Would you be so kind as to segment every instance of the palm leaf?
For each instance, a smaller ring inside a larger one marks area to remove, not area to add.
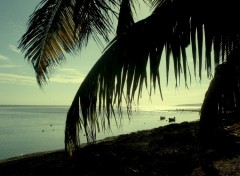
[[[124,100],[126,104],[128,112],[131,113],[131,105],[134,100],[136,91],[138,90],[138,99],[140,96],[145,81],[147,87],[147,67],[148,59],[150,62],[150,76],[155,90],[158,83],[161,94],[159,69],[161,54],[167,41],[161,40],[161,32],[159,36],[158,30],[154,31],[151,31],[152,27],[155,26],[154,16],[136,23],[124,33],[114,39],[111,45],[97,62],[91,70],[81,85],[68,112],[66,125],[65,136],[66,149],[69,151],[76,149],[80,144],[78,139],[79,129],[80,131],[82,126],[85,130],[88,142],[92,142],[95,141],[95,136],[99,123],[98,119],[102,119],[107,118],[108,128],[110,119],[114,113],[114,109],[117,108],[121,115],[122,96],[126,97]],[[104,110],[97,112],[96,110],[98,100],[98,106]],[[175,61],[179,66],[180,64],[181,60],[179,59]],[[101,123],[104,129],[106,125],[102,121]],[[172,41],[171,46],[174,46],[174,41]],[[75,111],[80,106],[79,112]],[[180,53],[182,48],[178,48]],[[180,45],[176,45],[176,47],[180,47]],[[124,90],[126,90],[126,94],[124,94]],[[103,114],[98,113],[103,111]]]
[[[31,62],[35,71],[38,83],[41,87],[42,83],[46,83],[49,75],[55,67],[62,63],[65,59],[64,52],[71,53],[76,53],[81,47],[86,45],[90,36],[98,42],[100,41],[99,35],[107,41],[109,33],[113,30],[112,25],[113,22],[110,13],[116,14],[109,5],[118,6],[118,0],[105,1],[91,0],[87,1],[65,0],[42,0],[36,10],[31,16],[28,22],[28,28],[24,35],[21,37],[19,47],[25,53],[25,57]]]
[[[117,35],[119,35],[126,31],[129,27],[131,27],[134,23],[131,7],[131,2],[133,1],[129,0],[122,0],[122,2],[120,8],[118,21],[117,32],[116,30]]]
[[[38,5],[42,7],[35,11],[31,16],[28,24],[28,28],[26,32],[22,37],[20,41],[19,48],[21,48],[23,52],[26,51],[25,56],[33,65],[37,78],[39,85],[46,81],[47,76],[51,70],[53,66],[57,65],[64,60],[63,48],[66,52],[73,51],[75,42],[76,43],[74,31],[74,23],[71,17],[73,14],[72,9],[73,1],[61,1],[63,0],[48,1],[44,0]]]
[[[152,15],[141,21],[135,23],[128,27],[115,38],[107,48],[102,56],[93,67],[81,85],[68,112],[65,133],[65,138],[66,150],[71,151],[79,147],[80,143],[78,138],[79,130],[84,128],[88,142],[95,142],[96,132],[99,128],[99,118],[104,131],[106,126],[110,127],[110,118],[115,114],[114,109],[116,108],[121,112],[123,97],[127,106],[128,112],[131,112],[131,106],[135,98],[135,94],[138,89],[138,98],[142,91],[144,82],[148,88],[147,79],[147,64],[150,60],[150,84],[155,88],[158,83],[161,94],[160,76],[159,69],[163,49],[166,49],[167,77],[169,73],[170,59],[173,59],[174,69],[177,87],[180,80],[180,74],[183,72],[186,84],[188,69],[187,63],[186,46],[192,45],[194,68],[196,68],[197,59],[196,54],[198,51],[199,69],[199,76],[201,79],[202,61],[202,48],[205,47],[206,63],[206,69],[209,76],[211,72],[211,55],[212,47],[214,44],[215,61],[218,65],[220,54],[222,52],[222,61],[224,61],[227,55],[233,51],[233,49],[239,48],[239,28],[237,24],[229,24],[229,21],[222,20],[223,16],[221,12],[225,10],[225,4],[220,2],[215,5],[217,11],[215,15],[211,16],[213,5],[205,6],[201,1],[193,2],[189,0],[176,1],[157,1],[153,0],[152,3],[156,6]],[[227,17],[237,18],[233,14],[227,14]],[[205,7],[203,16],[200,15],[199,7],[202,11]],[[219,46],[215,44],[216,40],[220,42]],[[227,28],[226,25],[231,25],[231,28]],[[97,112],[97,104],[100,108]],[[205,18],[209,15],[212,18]]]
[[[199,0],[195,1],[187,0],[148,0],[153,6],[154,12],[144,20],[134,23],[131,9],[132,1],[128,0],[111,0],[107,1],[91,0],[42,0],[37,9],[30,18],[27,31],[20,40],[19,48],[25,53],[25,58],[32,63],[35,71],[38,83],[40,86],[47,81],[49,75],[55,67],[62,63],[65,59],[64,52],[70,53],[74,53],[87,44],[90,36],[96,41],[101,43],[101,39],[108,41],[108,35],[112,32],[113,26],[113,16],[117,17],[116,9],[120,8],[119,17],[119,21],[117,29],[117,37],[111,42],[102,56],[89,73],[76,94],[67,116],[65,136],[66,150],[71,151],[77,149],[80,144],[79,135],[79,130],[84,129],[87,137],[88,141],[95,141],[96,132],[100,127],[100,123],[103,130],[110,127],[110,117],[115,116],[115,105],[121,114],[121,109],[123,98],[127,106],[128,112],[131,112],[131,106],[135,99],[137,89],[139,98],[145,82],[146,87],[151,84],[150,93],[158,86],[161,94],[161,87],[159,67],[161,63],[161,55],[165,48],[166,54],[166,61],[167,81],[169,76],[169,71],[171,59],[174,67],[174,73],[177,87],[179,85],[182,72],[186,83],[188,82],[188,68],[186,50],[186,46],[192,45],[194,68],[195,70],[198,62],[199,76],[201,80],[203,52],[205,48],[205,60],[208,76],[211,76],[212,64],[212,49],[214,49],[214,60],[216,65],[224,61],[235,49],[239,49],[239,38],[240,30],[238,22],[238,3],[232,0],[227,2],[214,0],[210,2],[206,0]],[[147,63],[150,62],[150,84],[148,84],[147,77]],[[100,107],[97,112],[97,105]]]

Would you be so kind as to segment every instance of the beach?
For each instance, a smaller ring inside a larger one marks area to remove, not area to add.
[[[47,152],[43,152],[2,160],[0,164],[1,175],[13,176],[14,175],[24,176],[31,175],[49,175],[53,176],[70,175],[122,175],[146,175],[150,176],[161,175],[200,175],[198,176],[207,175],[240,175],[240,152],[238,142],[228,137],[224,137],[218,140],[217,143],[209,148],[203,148],[200,142],[198,133],[199,127],[199,120],[192,122],[186,122],[171,124],[164,126],[147,130],[143,130],[113,137],[109,137],[99,141],[95,144],[91,144],[81,147],[74,157],[69,157],[64,150],[59,150]],[[240,124],[235,124],[228,128],[228,132],[237,136],[240,135],[239,130]]]

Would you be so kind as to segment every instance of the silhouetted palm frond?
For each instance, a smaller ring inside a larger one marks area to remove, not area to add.
[[[203,57],[205,58],[206,68],[209,77],[211,76],[212,64],[212,55],[216,65],[225,61],[227,57],[235,50],[239,50],[240,40],[240,30],[238,14],[238,3],[234,0],[225,1],[221,0],[148,0],[152,5],[153,9],[153,13],[145,19],[135,23],[133,22],[132,8],[135,0],[43,0],[37,9],[32,15],[29,21],[27,30],[20,40],[19,48],[25,53],[25,58],[32,63],[36,74],[37,80],[40,86],[47,81],[47,79],[53,68],[65,60],[64,52],[73,53],[80,50],[82,46],[86,46],[90,37],[99,42],[103,39],[109,41],[109,35],[112,31],[115,17],[118,19],[117,32],[116,38],[111,41],[102,56],[97,62],[87,76],[78,91],[69,110],[66,123],[65,140],[66,148],[69,152],[75,149],[80,145],[79,130],[85,129],[88,141],[94,141],[96,133],[101,124],[104,130],[106,126],[110,127],[110,117],[114,116],[114,112],[115,105],[121,113],[121,107],[123,100],[126,102],[128,110],[131,111],[131,105],[137,93],[139,99],[144,83],[150,89],[150,93],[158,86],[161,94],[160,72],[159,67],[161,63],[162,54],[165,50],[167,78],[168,81],[171,59],[173,63],[176,86],[180,80],[180,76],[183,72],[186,87],[189,79],[188,68],[188,60],[185,47],[192,46],[192,52],[195,74],[198,70],[200,79],[201,79]],[[150,69],[150,81],[148,86],[147,66],[149,62]]]
[[[240,32],[239,27],[235,20],[237,19],[235,11],[230,11],[235,8],[236,3],[232,2],[227,5],[221,1],[212,1],[212,4],[207,1],[175,0],[156,1],[150,1],[155,5],[155,9],[152,15],[141,21],[135,23],[128,27],[115,38],[102,56],[89,73],[80,87],[69,110],[66,123],[65,140],[66,149],[69,151],[76,149],[80,144],[79,138],[79,130],[84,128],[88,141],[94,141],[100,123],[104,129],[106,121],[109,127],[109,120],[114,113],[115,105],[121,112],[121,105],[123,98],[127,105],[128,110],[131,110],[131,105],[134,99],[137,90],[140,97],[144,82],[148,84],[146,67],[148,62],[150,63],[150,83],[155,89],[158,84],[161,93],[159,66],[161,62],[161,56],[164,49],[166,54],[166,68],[168,77],[171,58],[173,60],[176,82],[176,86],[178,86],[179,77],[182,71],[187,84],[188,76],[188,69],[186,47],[190,45],[192,46],[193,59],[195,71],[198,60],[199,77],[201,78],[202,62],[203,59],[202,52],[205,51],[207,76],[211,76],[211,71],[212,51],[214,51],[214,58],[215,64],[223,62],[226,58],[234,49],[239,48],[239,36]],[[233,19],[233,22],[224,18]]]
[[[128,111],[131,111],[131,104],[138,86],[139,86],[138,93],[140,95],[144,82],[147,76],[146,68],[148,59],[148,53],[141,52],[141,53],[135,52],[144,48],[133,48],[126,44],[124,40],[116,40],[97,62],[91,70],[81,85],[68,112],[66,124],[65,139],[66,148],[70,151],[73,145],[75,149],[79,145],[78,138],[79,130],[84,128],[88,142],[95,141],[96,131],[100,129],[99,125],[100,123],[104,131],[110,124],[110,117],[115,115],[114,114],[115,105],[117,105],[119,111],[121,114],[121,107],[123,96],[127,104]],[[129,53],[134,54],[130,56],[125,54],[124,50]],[[125,91],[125,83],[126,85],[126,94]]]
[[[61,63],[65,60],[64,52],[73,53],[80,50],[81,47],[86,45],[90,36],[94,39],[99,42],[101,41],[98,36],[102,36],[102,38],[108,41],[108,36],[112,29],[113,17],[116,16],[113,6],[119,6],[118,0],[103,1],[93,0],[84,1],[68,0],[42,0],[35,12],[31,16],[28,23],[28,28],[26,32],[20,40],[19,48],[24,52],[26,51],[25,56],[32,64],[36,73],[37,80],[40,86],[47,81],[49,74],[53,69],[53,68]],[[113,16],[110,16],[112,12]]]

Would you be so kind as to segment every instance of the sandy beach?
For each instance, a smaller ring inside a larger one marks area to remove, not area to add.
[[[208,148],[203,148],[199,141],[198,131],[199,127],[199,121],[193,122],[183,122],[179,124],[170,124],[163,127],[135,132],[129,134],[108,138],[95,144],[84,146],[78,151],[74,158],[69,157],[64,150],[36,153],[0,161],[1,176],[8,176],[49,175],[53,176],[70,175],[120,175],[143,175],[153,176],[158,175],[200,175],[224,175],[240,175],[240,148],[237,142],[228,137],[217,140],[215,144]],[[232,133],[239,136],[239,124],[235,124],[227,129]]]

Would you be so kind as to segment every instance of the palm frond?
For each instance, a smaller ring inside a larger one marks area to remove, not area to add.
[[[197,60],[197,55],[198,53],[199,78],[201,79],[203,56],[203,51],[205,51],[205,55],[206,69],[209,77],[211,77],[212,68],[211,61],[213,56],[212,51],[214,52],[214,58],[215,66],[222,62],[224,62],[227,56],[235,47],[239,45],[239,37],[240,29],[238,25],[237,6],[236,2],[232,1],[226,2],[222,0],[220,1],[213,0],[209,1],[205,0],[201,1],[181,0],[176,0],[172,1],[168,0],[152,0],[151,2],[153,6],[155,14],[164,15],[163,12],[165,8],[165,15],[166,19],[169,23],[173,22],[176,26],[176,29],[180,27],[180,32],[185,31],[183,32],[187,35],[181,34],[181,39],[186,41],[186,45],[190,42],[192,49],[194,67],[196,70]],[[190,37],[189,34],[189,29],[184,30],[183,28],[190,28]]]
[[[134,23],[131,7],[131,2],[133,1],[129,0],[122,0],[122,2],[120,8],[118,22],[117,31],[117,35],[119,35],[124,32]]]
[[[54,68],[65,60],[64,52],[71,53],[75,53],[81,49],[81,47],[86,45],[90,36],[98,42],[102,40],[97,36],[102,36],[108,42],[108,34],[113,30],[112,22],[113,24],[111,13],[117,16],[110,6],[119,6],[118,1],[117,0],[105,1],[91,0],[87,1],[65,0],[42,0],[41,2],[35,11],[30,17],[27,30],[20,40],[19,47],[23,53],[25,51],[25,56],[32,64],[35,71],[38,83],[41,87],[43,83],[46,83],[49,75]]]
[[[25,56],[32,64],[36,73],[38,83],[41,85],[45,82],[48,77],[49,72],[51,72],[51,68],[61,63],[64,59],[63,49],[68,52],[74,51],[76,41],[75,37],[74,30],[73,12],[72,8],[74,4],[74,1],[67,1],[57,0],[51,1],[43,0],[40,4],[43,6],[34,12],[31,16],[28,23],[28,28],[26,32],[20,40],[19,48],[24,52],[26,51]]]
[[[114,116],[114,104],[120,109],[125,87],[125,82],[127,89],[125,99],[129,111],[131,111],[131,104],[138,85],[143,85],[143,83],[146,78],[146,70],[148,54],[140,55],[135,52],[130,51],[131,49],[125,45],[125,38],[122,40],[118,40],[111,45],[111,46],[96,63],[87,76],[81,85],[77,93],[69,111],[67,117],[65,136],[66,149],[69,150],[75,149],[81,143],[76,143],[79,131],[78,132],[79,126],[84,127],[88,142],[95,141],[95,134],[98,129],[99,118],[103,118],[101,122],[104,131],[105,127],[110,127],[109,120],[111,116]],[[125,57],[123,50],[130,52],[135,55]],[[97,111],[96,106],[102,107],[101,111]],[[74,111],[77,107],[80,107],[80,111]],[[106,125],[104,121],[105,117],[108,120]],[[77,129],[73,134],[72,129]],[[137,58],[140,61],[136,62]]]
[[[139,100],[144,83],[148,88],[147,81],[147,65],[150,61],[150,78],[155,90],[157,83],[161,94],[159,67],[162,52],[166,43],[166,38],[161,38],[157,30],[152,31],[155,22],[154,17],[151,17],[136,23],[124,33],[114,39],[111,45],[97,62],[91,70],[81,85],[68,112],[66,124],[65,137],[66,149],[69,151],[73,150],[79,146],[80,144],[77,138],[79,133],[80,127],[84,127],[88,142],[95,141],[95,134],[99,126],[99,119],[107,119],[107,123],[112,115],[113,117],[115,107],[120,111],[123,100],[126,103],[128,112],[131,112],[131,105],[135,98],[136,92]],[[181,60],[177,59],[175,62],[179,69]],[[186,53],[181,51],[184,48],[179,48],[179,53]],[[96,106],[99,106],[100,111],[96,111]],[[174,46],[172,42],[170,46]],[[79,109],[81,111],[74,111]],[[72,132],[74,128],[76,131]],[[102,121],[101,124],[105,124]]]
[[[165,48],[166,54],[167,79],[169,72],[170,60],[173,60],[176,83],[176,87],[180,81],[180,74],[184,73],[185,83],[187,83],[188,68],[186,50],[187,46],[192,45],[194,67],[196,70],[197,60],[199,61],[199,76],[201,79],[202,61],[202,53],[205,48],[206,62],[206,69],[210,77],[211,70],[211,59],[212,45],[214,50],[214,54],[216,65],[220,61],[219,57],[221,56],[223,62],[234,49],[239,48],[239,28],[237,24],[232,24],[230,29],[226,27],[230,21],[221,21],[224,15],[217,15],[211,16],[213,6],[205,7],[200,1],[194,2],[190,0],[158,1],[161,3],[152,2],[156,4],[153,14],[145,19],[133,24],[113,40],[104,53],[91,70],[80,87],[68,112],[65,133],[65,138],[66,150],[71,151],[77,148],[80,144],[78,137],[79,131],[84,128],[89,142],[94,141],[96,132],[99,128],[100,123],[104,129],[106,127],[105,122],[110,128],[110,117],[114,116],[115,105],[120,112],[123,100],[125,101],[128,110],[131,112],[131,105],[135,98],[135,94],[138,89],[138,99],[145,83],[148,88],[147,73],[147,63],[150,62],[150,84],[155,90],[157,83],[161,94],[160,74],[159,67],[161,63],[161,54]],[[221,14],[224,9],[224,3],[216,4],[217,12]],[[199,12],[199,7],[206,9],[201,17],[202,8]],[[226,14],[229,18],[235,14]],[[205,18],[210,15],[212,18]],[[96,110],[99,105],[99,111]],[[219,46],[216,42],[220,42]],[[98,122],[101,118],[101,123]]]
[[[110,1],[105,0],[101,1],[97,0],[91,0],[87,1],[76,1],[76,4],[74,8],[74,20],[76,27],[77,31],[79,31],[78,35],[79,39],[79,43],[80,47],[84,44],[86,45],[90,35],[91,35],[94,40],[101,44],[101,38],[102,38],[107,41],[109,41],[109,34],[114,32],[113,31],[113,17],[117,17],[118,13],[117,10],[120,6],[118,0],[108,0]]]

